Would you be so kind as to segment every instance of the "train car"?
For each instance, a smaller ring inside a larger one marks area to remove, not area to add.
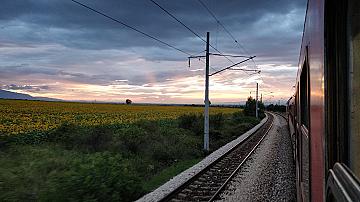
[[[295,98],[293,95],[292,98],[291,96],[287,102],[286,113],[287,114],[288,126],[291,137],[293,141],[294,142],[295,142],[294,137],[295,133],[295,129],[294,125],[295,121]]]
[[[292,146],[294,151],[296,151],[296,147],[295,142],[296,144],[295,137],[295,113],[296,109],[295,104],[295,98],[293,95],[292,98],[291,96],[287,102],[287,106],[286,111],[288,123],[288,127],[290,134],[291,139],[293,144]],[[294,159],[296,158],[297,154],[294,152]]]
[[[359,183],[360,173],[360,0],[308,0],[304,29],[299,61],[299,65],[294,95],[288,103],[288,110],[292,109],[288,124],[293,126],[295,141],[295,154],[297,185],[297,201],[360,201],[360,187]]]

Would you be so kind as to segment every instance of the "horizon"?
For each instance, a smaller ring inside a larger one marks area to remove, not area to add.
[[[5,96],[5,97],[0,94],[0,99],[11,100],[21,100],[30,101],[61,102],[67,102],[86,103],[92,103],[97,104],[95,103],[104,104],[126,104],[126,100],[118,101],[113,101],[91,100],[65,100],[49,97],[40,97],[32,96],[28,94],[24,93],[19,93],[15,91],[7,90],[0,90],[1,91],[2,91],[19,94],[22,95],[28,95],[32,97],[34,99],[18,98],[10,98]],[[204,104],[202,103],[192,103],[182,102],[184,103],[179,102],[175,102],[171,103],[167,102],[162,103],[160,102],[132,102],[132,104],[139,105],[189,105],[204,106]],[[243,100],[227,102],[215,102],[210,104],[213,106],[220,106],[224,105],[224,106],[228,105],[231,106],[238,105],[242,106],[245,105],[247,99]],[[268,101],[263,101],[264,105],[270,105],[272,104],[277,105],[286,105],[287,100],[275,100],[271,101],[267,100]]]

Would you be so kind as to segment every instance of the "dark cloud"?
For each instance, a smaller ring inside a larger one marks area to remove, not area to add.
[[[31,86],[27,85],[23,86],[19,86],[14,84],[9,84],[11,85],[7,85],[3,86],[4,89],[9,90],[28,90],[34,88]]]
[[[134,72],[130,72],[124,73],[118,72],[114,74],[91,74],[75,72],[70,72],[62,70],[57,68],[43,67],[38,67],[32,66],[28,64],[20,64],[22,65],[4,66],[0,66],[0,79],[4,81],[10,81],[15,77],[28,77],[33,78],[35,74],[41,76],[39,77],[50,78],[56,80],[68,81],[73,82],[85,84],[109,85],[119,80],[127,80],[127,83],[133,85],[141,85],[149,83],[162,82],[166,81],[170,78],[181,78],[189,76],[194,76],[198,74],[197,72],[186,71],[186,69],[173,68],[173,69],[158,71],[153,71],[141,74]],[[26,86],[13,86],[13,90],[19,90],[15,87],[22,88],[32,87],[31,86],[24,85]]]
[[[92,49],[139,47],[161,46],[156,42],[123,26],[113,22],[74,3],[69,0],[4,0],[0,9],[0,19],[4,25],[3,33],[7,30],[17,30],[24,33],[15,33],[14,37],[20,40],[42,42],[54,42],[73,47]],[[152,35],[160,38],[187,50],[192,51],[198,50],[202,43],[199,39],[194,40],[195,36],[168,16],[148,0],[133,1],[129,0],[109,0],[105,1],[92,0],[83,2],[112,16],[138,28]],[[252,1],[248,0],[238,1],[234,0],[225,2],[212,0],[204,2],[208,5],[224,24],[237,35],[243,34],[266,15],[285,15],[297,8],[303,10],[304,0],[266,0]],[[171,1],[161,0],[157,1],[176,15],[185,23],[201,35],[205,35],[206,31],[216,31],[218,26],[206,11],[198,2],[193,0]]]
[[[7,90],[23,90],[31,92],[36,91],[49,90],[50,88],[49,86],[45,85],[21,85],[12,84],[8,85],[4,85],[2,89]]]
[[[127,84],[137,86],[151,85],[155,83],[202,75],[203,71],[188,71],[186,55],[161,44],[121,25],[113,22],[74,3],[70,0],[2,0],[0,8],[0,84],[11,90],[51,91],[52,87],[48,89],[40,88],[48,82],[66,81],[76,83],[106,86],[125,79]],[[233,41],[196,0],[184,0],[178,1],[156,0],[200,35],[204,36],[207,31],[211,31],[211,44],[224,53],[257,55],[256,61],[259,66],[273,68],[283,65],[296,66],[300,45],[306,2],[305,0],[225,0],[203,0],[235,37],[247,49],[245,50]],[[198,53],[206,48],[204,43],[148,0],[78,0],[109,15],[192,54]],[[296,70],[280,69],[269,71],[264,70],[264,77],[278,86],[279,81],[273,75],[279,75],[288,83]],[[235,84],[232,80],[239,76],[250,77],[243,73],[224,73],[212,78],[212,81],[231,86]],[[211,66],[217,69],[229,65],[227,59],[211,57]],[[193,93],[199,90],[189,89],[187,84],[177,84],[186,93]],[[203,68],[204,64],[193,60],[191,69]],[[251,63],[244,63],[248,67],[253,67]],[[272,87],[271,83],[263,86]],[[244,87],[248,84],[246,80]]]

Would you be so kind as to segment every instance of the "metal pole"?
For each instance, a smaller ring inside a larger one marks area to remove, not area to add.
[[[258,118],[258,83],[256,83],[256,118]]]
[[[210,106],[209,99],[209,32],[207,32],[206,54],[206,62],[205,81],[205,101],[204,122],[204,149],[205,151],[209,151],[209,104]]]

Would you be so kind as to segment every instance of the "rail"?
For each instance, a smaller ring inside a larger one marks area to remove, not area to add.
[[[170,193],[159,201],[213,201],[221,192],[227,184],[235,175],[242,166],[260,144],[273,125],[274,115],[268,112],[267,117],[269,117],[264,125],[260,128],[259,128],[245,139],[238,144],[215,161],[206,167],[175,190]]]
[[[209,201],[210,202],[215,200],[228,183],[235,175],[243,165],[253,153],[263,140],[270,130],[272,128],[273,124],[273,118],[271,124],[263,136],[259,141],[248,154],[238,166],[229,177],[211,198]]]
[[[172,195],[182,187],[185,187],[190,181],[198,176],[202,173],[212,165],[221,160],[224,156],[232,151],[241,144],[246,141],[252,136],[260,130],[262,130],[263,126],[268,122],[270,115],[266,114],[266,117],[257,125],[253,128],[241,135],[236,139],[225,145],[219,149],[215,151],[209,155],[199,163],[184,171],[153,191],[145,195],[136,201],[139,202],[147,201],[145,202],[165,201]]]

